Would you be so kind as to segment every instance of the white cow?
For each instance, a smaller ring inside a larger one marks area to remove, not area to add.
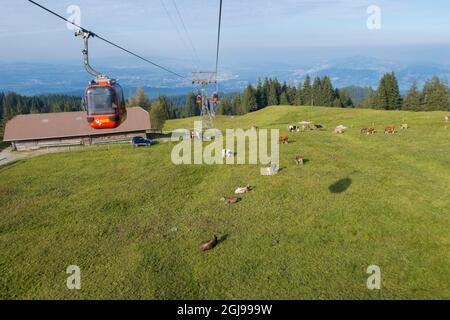
[[[223,149],[222,152],[222,157],[225,158],[232,158],[234,155],[233,151],[228,149]]]
[[[340,125],[335,128],[335,133],[339,134],[343,134],[348,128],[342,125]]]
[[[277,174],[279,170],[279,168],[278,164],[273,164],[269,167],[263,168],[261,168],[260,172],[262,176],[272,176]]]

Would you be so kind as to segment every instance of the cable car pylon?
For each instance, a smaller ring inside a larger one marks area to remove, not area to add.
[[[214,128],[214,120],[216,113],[213,106],[217,105],[217,100],[212,103],[210,98],[208,94],[208,86],[212,84],[217,84],[217,73],[209,71],[192,71],[192,85],[201,85],[200,94],[197,98],[197,102],[201,107],[201,115],[203,118],[203,128],[210,129]],[[218,98],[217,92],[213,96],[217,96]]]

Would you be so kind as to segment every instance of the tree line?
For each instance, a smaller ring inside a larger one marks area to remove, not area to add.
[[[313,80],[307,75],[302,84],[296,85],[289,85],[285,82],[281,83],[277,79],[267,78],[263,81],[259,80],[255,87],[249,83],[242,94],[238,93],[234,94],[230,97],[225,96],[221,101],[219,108],[219,114],[224,115],[241,115],[262,109],[268,106],[281,105],[293,105],[300,106],[304,105],[315,106],[340,107],[344,108],[351,107],[355,107],[347,89],[337,89],[333,87],[331,79],[327,76],[321,77],[315,77]]]
[[[256,85],[248,84],[242,93],[222,94],[218,112],[221,115],[241,115],[275,105],[316,106],[351,108],[369,108],[387,110],[434,111],[445,111],[450,109],[450,91],[447,82],[434,76],[420,89],[415,81],[404,97],[401,93],[395,73],[387,73],[381,78],[377,89],[367,88],[364,100],[362,88],[352,87],[341,89],[334,88],[330,76],[312,78],[307,75],[303,82],[297,85],[292,85],[285,82],[281,83],[276,79],[268,78],[258,81]],[[3,137],[4,128],[7,121],[16,115],[21,114],[77,111],[81,111],[81,98],[63,95],[52,95],[28,97],[13,93],[0,93],[0,137]],[[162,95],[154,100],[150,100],[141,87],[127,101],[127,107],[139,106],[149,111],[153,129],[161,129],[167,119],[181,118],[199,116],[201,111],[195,99],[200,92],[190,92],[184,97],[169,97]],[[356,103],[352,100],[351,95],[355,96],[356,92],[363,102]]]
[[[282,84],[276,79],[265,79],[264,82],[259,81],[255,88],[250,83],[242,94],[236,93],[230,99],[226,96],[222,99],[219,110],[219,114],[226,115],[240,115],[274,105],[315,106],[351,108],[367,108],[387,110],[432,111],[445,111],[450,109],[450,91],[447,82],[435,76],[426,82],[422,90],[419,89],[415,80],[406,95],[402,97],[395,73],[387,73],[381,78],[377,89],[352,87],[336,90],[328,76],[311,78],[306,76],[304,82],[297,86]],[[361,102],[355,103],[351,96],[358,98]]]
[[[450,92],[447,81],[439,79],[436,75],[426,82],[421,90],[419,89],[416,81],[414,81],[404,98],[400,93],[396,77],[394,73],[388,73],[383,76],[376,91],[371,88],[368,89],[367,96],[360,107],[387,110],[429,111],[445,111],[449,110],[450,104]]]
[[[0,92],[0,143],[2,140],[6,123],[16,115],[25,114],[59,112],[80,111],[81,109],[81,99],[78,97],[63,95],[57,95],[35,96],[29,97],[10,92],[11,93],[6,93]]]

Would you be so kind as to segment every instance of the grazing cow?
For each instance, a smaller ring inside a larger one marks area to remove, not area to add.
[[[395,126],[388,126],[390,127],[386,127],[384,131],[385,134],[395,134],[396,132]]]
[[[297,126],[293,125],[289,125],[288,128],[289,131],[292,132],[299,132],[300,130],[301,129]]]
[[[287,136],[280,136],[279,139],[279,144],[288,144],[289,142],[289,137]]]
[[[191,134],[191,138],[194,139],[202,140],[202,133],[197,131],[192,131]]]
[[[261,168],[261,170],[260,171],[262,176],[272,176],[277,174],[279,170],[280,170],[278,165],[277,164],[273,164],[269,167]]]
[[[337,134],[343,134],[348,128],[342,125],[340,125],[336,127],[334,132]]]
[[[295,159],[297,165],[303,165],[304,163],[304,159],[301,155],[297,155]]]
[[[222,196],[221,201],[223,201],[226,205],[235,204],[242,200],[241,198],[237,197],[223,197]]]
[[[407,124],[401,124],[400,128],[402,129],[400,130],[408,130],[409,129],[409,125]]]
[[[213,249],[218,243],[218,239],[215,235],[213,240],[206,241],[202,243],[201,242],[200,249],[202,252],[207,251]]]
[[[367,134],[368,132],[368,128],[362,128],[360,131],[361,134]]]
[[[445,119],[447,122],[450,122],[450,116],[446,116]]]
[[[232,151],[228,149],[223,149],[222,152],[222,157],[225,158],[232,158],[234,155],[233,151]]]
[[[245,186],[247,187],[239,187],[235,190],[235,194],[244,194],[250,192],[252,189],[250,185]]]
[[[367,130],[367,134],[370,135],[371,135],[375,134],[376,130],[375,132],[375,128],[368,128]]]

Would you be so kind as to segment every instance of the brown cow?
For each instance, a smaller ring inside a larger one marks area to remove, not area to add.
[[[202,252],[207,251],[213,249],[218,243],[218,239],[215,235],[213,240],[206,241],[202,243],[201,242],[200,249]]]
[[[375,128],[368,128],[367,130],[367,134],[370,135],[372,135],[376,133]]]
[[[384,131],[385,134],[395,134],[396,132],[395,126],[388,126],[390,127],[386,127]]]
[[[287,136],[280,136],[279,139],[279,144],[283,143],[284,144],[288,144],[289,142],[289,137]]]

